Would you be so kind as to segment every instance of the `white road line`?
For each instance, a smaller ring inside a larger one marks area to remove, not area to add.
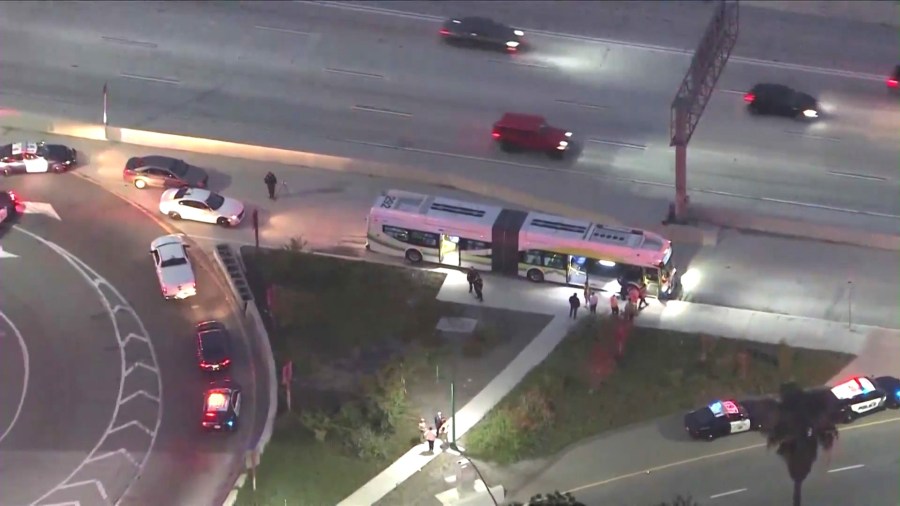
[[[804,132],[800,131],[792,130],[785,130],[786,133],[797,136],[802,137],[813,139],[821,140],[825,140],[835,142],[839,142],[840,138],[835,137],[823,136],[812,134],[808,134]]]
[[[411,117],[413,114],[393,110],[373,107],[369,106],[361,105],[355,105],[350,109],[357,111],[376,113],[386,114],[391,115],[402,117]]]
[[[492,59],[488,61],[492,63],[514,65],[522,67],[536,68],[541,69],[548,69],[553,68],[549,65],[541,64],[540,63],[520,62],[513,59],[500,60],[498,59]]]
[[[150,76],[145,76],[133,74],[125,73],[121,73],[120,76],[129,79],[161,83],[173,85],[181,84],[179,80],[172,78],[166,78]]]
[[[0,311],[0,316],[6,323],[16,336],[22,353],[24,365],[24,374],[23,385],[18,404],[13,417],[8,426],[0,436],[0,442],[2,442],[12,429],[20,416],[27,394],[30,371],[30,360],[27,346],[25,341],[19,330],[12,321],[8,318],[6,314]]]
[[[602,110],[608,109],[608,106],[599,105],[569,100],[559,99],[555,102],[562,104],[591,109]]]
[[[708,498],[712,499],[715,499],[740,493],[741,493],[748,490],[747,488],[740,488],[742,489],[737,489],[730,491],[712,495]]]
[[[101,39],[105,42],[136,47],[140,47],[150,49],[155,49],[159,46],[154,43],[134,40],[115,37],[102,36]]]
[[[303,36],[311,36],[311,33],[302,31],[283,28],[273,27],[261,25],[255,25],[254,28],[265,31],[269,31],[289,34]]]
[[[746,93],[747,92],[738,90],[720,89],[719,89],[714,90],[721,93],[738,95],[742,96],[746,94]]]
[[[872,74],[834,69],[736,56],[730,56],[729,62],[803,72],[879,82],[884,81],[884,76]],[[526,27],[519,27],[529,35],[541,35],[553,38],[590,42],[664,53],[690,56],[694,54],[694,49],[677,48],[633,42],[530,29]],[[351,3],[327,1],[293,0],[296,3],[349,11],[363,12],[378,15],[383,15],[414,20],[434,22],[442,22],[444,18],[436,16],[375,7],[356,5]]]
[[[641,145],[616,141],[589,138],[587,141],[588,142],[607,145],[632,149],[641,150],[641,151],[646,150],[647,147],[645,145]]]
[[[376,79],[382,79],[386,78],[383,75],[357,71],[335,68],[325,68],[324,70],[330,73],[361,77]]]
[[[855,173],[836,171],[829,171],[828,173],[835,176],[849,178],[861,179],[865,180],[878,181],[887,181],[887,178],[879,176],[872,175],[859,173]]]
[[[858,465],[853,465],[829,470],[828,473],[835,473],[850,470],[857,469],[865,467],[865,465],[861,464],[856,464]]]

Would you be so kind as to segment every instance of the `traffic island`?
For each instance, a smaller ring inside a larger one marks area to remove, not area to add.
[[[418,419],[432,420],[438,410],[450,418],[453,404],[460,407],[470,400],[531,341],[536,333],[548,323],[550,317],[436,300],[446,274],[431,271],[306,253],[300,239],[280,250],[245,248],[241,251],[249,282],[268,332],[281,379],[279,410],[272,438],[256,470],[255,491],[252,478],[245,481],[236,501],[237,505],[335,504],[374,477],[389,464],[421,442]],[[454,399],[450,398],[450,382],[454,383]]]

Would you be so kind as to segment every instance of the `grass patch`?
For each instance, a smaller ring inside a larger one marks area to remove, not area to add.
[[[435,299],[445,276],[427,271],[305,254],[296,245],[280,250],[243,251],[248,278],[265,319],[277,365],[293,360],[292,413],[280,413],[271,441],[260,463],[255,494],[248,481],[239,494],[238,505],[293,505],[333,505],[358,488],[418,442],[417,418],[410,415],[406,383],[428,366],[428,356],[441,346],[434,327],[447,310]]]
[[[481,422],[466,435],[465,447],[474,456],[502,464],[552,455],[574,443],[601,432],[700,406],[714,398],[775,393],[783,382],[794,381],[803,386],[818,386],[829,380],[853,358],[849,355],[825,351],[797,349],[784,345],[770,345],[636,327],[611,319],[586,319]],[[618,355],[619,344],[623,344],[624,353]]]

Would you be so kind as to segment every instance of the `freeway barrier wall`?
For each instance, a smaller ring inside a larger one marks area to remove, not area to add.
[[[454,174],[405,165],[381,163],[328,155],[179,135],[71,121],[7,109],[0,109],[0,127],[49,133],[58,135],[199,153],[387,178],[404,179],[424,184],[448,187],[505,201],[525,208],[613,225],[624,225],[619,221],[607,215],[585,210],[511,189],[501,184],[491,183]],[[888,234],[859,230],[849,227],[811,224],[802,220],[769,217],[719,209],[692,208],[693,220],[700,226],[671,224],[648,227],[677,243],[690,243],[713,246],[717,243],[719,228],[730,228],[797,237],[895,251],[900,251],[900,234]]]

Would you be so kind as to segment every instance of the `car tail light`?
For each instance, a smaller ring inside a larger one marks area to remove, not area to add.
[[[499,139],[501,136],[500,132],[494,131],[492,133],[492,138],[495,139]]]
[[[898,88],[899,85],[900,87],[900,81],[897,80],[899,79],[892,78],[887,80],[887,86],[891,88]]]
[[[755,95],[752,93],[746,93],[743,98],[745,102],[750,103],[752,103],[755,99]]]
[[[230,364],[231,360],[229,359],[225,359],[221,364],[222,366],[226,366]]]
[[[450,31],[448,29],[444,28],[442,28],[439,33],[444,36],[449,35],[450,33]]]
[[[212,419],[216,417],[216,414],[212,412],[206,412],[205,415],[206,418],[208,418]]]

